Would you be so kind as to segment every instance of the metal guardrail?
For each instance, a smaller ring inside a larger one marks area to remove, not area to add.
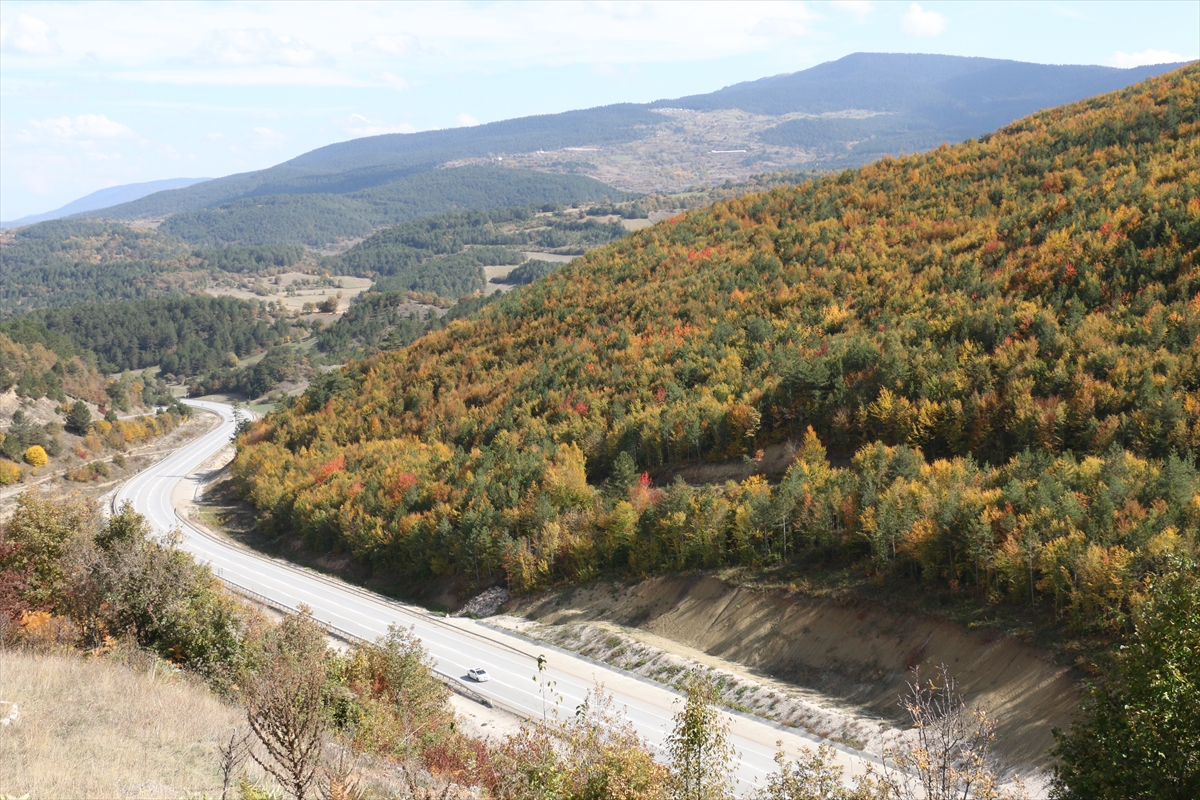
[[[431,668],[431,673],[449,689],[489,708],[496,708],[495,703],[489,698],[463,684],[460,680],[437,668]],[[279,602],[218,576],[229,590],[244,597],[252,602],[258,603],[281,613],[297,614],[299,609],[293,609]],[[352,644],[370,644],[369,640],[345,630],[330,623],[314,620],[330,635]]]
[[[300,572],[341,591],[348,591],[378,603],[395,607],[397,611],[454,631],[460,635],[470,636],[494,647],[501,647],[518,655],[532,659],[532,655],[503,642],[497,642],[477,632],[451,625],[436,614],[423,609],[407,607],[361,588],[334,579],[318,572],[260,554],[255,554],[289,570]],[[490,708],[501,708],[520,717],[526,718],[527,714],[501,700],[494,700],[472,689],[458,678],[434,667],[431,671],[435,677],[452,691]],[[299,613],[295,609],[238,584],[218,574],[218,579],[233,592],[280,613]],[[368,643],[367,639],[328,623],[317,621],[330,635],[351,643]],[[228,544],[202,526],[183,517],[177,508],[173,508],[174,515],[181,525],[221,544]],[[109,504],[112,514],[117,512],[117,501],[121,491],[119,486],[112,494]],[[261,415],[247,409],[240,409],[252,420]],[[184,400],[185,404],[209,413],[214,412]],[[135,473],[140,474],[160,462],[156,461]]]

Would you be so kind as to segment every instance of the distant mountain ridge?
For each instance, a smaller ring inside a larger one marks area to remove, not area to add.
[[[821,120],[842,132],[845,141],[861,142],[840,158],[831,159],[830,167],[857,166],[888,153],[913,152],[981,136],[1037,111],[1113,91],[1179,68],[1183,64],[1162,64],[1126,69],[1086,65],[1045,65],[1007,60],[973,57],[858,53],[805,70],[737,84],[712,93],[652,103],[651,108],[676,107],[699,111],[734,108],[758,114],[777,115],[799,112],[817,115],[854,108],[885,113],[868,119]],[[760,139],[778,144],[821,144],[821,133],[809,119],[781,123],[760,135]]]
[[[490,165],[594,178],[617,189],[658,191],[788,169],[838,169],[870,162],[884,155],[918,152],[980,136],[1028,114],[1128,86],[1180,66],[1167,64],[1127,69],[1093,66],[1054,66],[993,59],[950,56],[858,53],[799,72],[738,84],[710,93],[639,105],[625,104],[501,121],[473,127],[367,137],[321,147],[273,167],[154,194],[104,209],[104,217],[133,219],[204,210],[257,198],[221,214],[224,230],[244,229],[238,214],[250,214],[268,198],[307,196],[311,199],[275,203],[280,207],[345,208],[344,196],[369,191],[379,193],[443,166]],[[394,224],[402,219],[350,213],[342,230],[334,226],[320,236],[329,239],[361,235],[363,228]],[[213,245],[224,235],[190,226],[197,241]],[[731,112],[756,115],[743,125],[728,118]],[[593,152],[566,151],[580,145],[598,148]],[[282,228],[269,241],[284,241],[288,235]],[[244,237],[225,243],[254,244]]]
[[[137,200],[148,195],[163,191],[185,188],[212,179],[208,178],[171,178],[153,181],[120,185],[102,189],[75,200],[55,210],[39,214],[28,215],[15,220],[0,222],[0,228],[9,228],[25,226],[100,209]]]
[[[1089,65],[1049,65],[990,58],[916,54],[857,53],[804,70],[736,84],[711,93],[650,103],[649,108],[674,107],[698,110],[732,108],[763,114],[802,112],[817,114],[851,108],[896,112],[927,108],[948,102],[954,111],[965,111],[974,100],[984,106],[1003,101],[1046,102],[1062,92],[1090,96],[1104,92],[1106,86],[1122,82],[1128,85],[1178,68],[1183,64],[1161,64],[1128,69]]]

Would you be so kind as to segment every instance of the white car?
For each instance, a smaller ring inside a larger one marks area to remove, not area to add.
[[[475,682],[486,682],[491,678],[484,668],[480,667],[478,668],[470,668],[468,671],[468,677]]]

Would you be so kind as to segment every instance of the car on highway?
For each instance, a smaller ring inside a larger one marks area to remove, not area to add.
[[[491,679],[485,668],[480,667],[475,668],[470,668],[468,671],[468,677],[475,682],[485,682]]]

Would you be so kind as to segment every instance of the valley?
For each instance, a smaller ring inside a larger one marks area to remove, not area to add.
[[[954,763],[987,798],[1187,797],[1200,741],[1200,485],[1200,66],[1163,63],[1119,69],[944,56],[861,53],[700,95],[336,142],[267,168],[155,191],[119,186],[0,233],[0,687],[67,728],[84,757],[61,784],[2,778],[25,791],[142,796],[200,791],[232,798],[352,796],[352,773],[381,796],[552,800],[704,798],[914,800],[933,763]],[[261,727],[216,765],[277,688],[285,683],[314,747],[307,788],[292,784]],[[145,709],[118,710],[122,690],[198,711],[206,720],[168,719],[159,738],[135,735]],[[0,755],[33,765],[64,759],[40,730],[25,726]],[[97,710],[124,733],[107,744],[99,726],[72,723],[88,706],[64,687],[75,679],[97,683]],[[948,726],[959,743],[930,756],[927,732]],[[128,783],[140,766],[104,748],[144,753],[145,783]],[[89,778],[82,762],[103,758],[113,765]],[[689,785],[688,764],[715,765]],[[1125,753],[1120,769],[1096,754]]]

